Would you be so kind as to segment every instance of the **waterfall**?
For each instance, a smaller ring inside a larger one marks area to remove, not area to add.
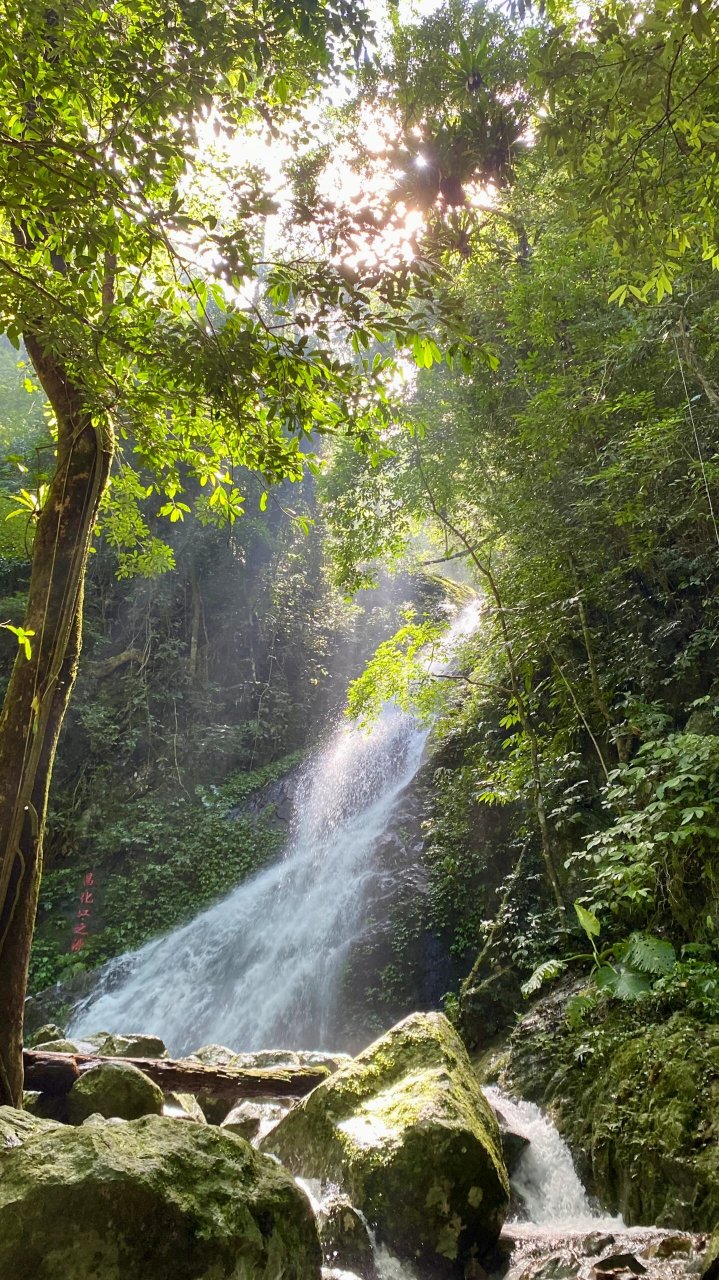
[[[495,1087],[487,1087],[484,1091],[492,1106],[496,1108],[510,1128],[529,1139],[529,1145],[522,1154],[512,1177],[512,1187],[520,1199],[529,1222],[540,1227],[590,1229],[603,1225],[617,1228],[623,1225],[620,1218],[608,1219],[595,1213],[575,1170],[570,1150],[555,1127],[533,1102],[512,1099]]]
[[[365,906],[377,871],[372,854],[400,796],[418,771],[429,730],[389,702],[368,731],[343,723],[305,768],[295,797],[291,837],[283,857],[185,925],[108,965],[96,991],[77,1009],[70,1034],[81,1037],[101,1028],[118,1032],[145,1029],[161,1036],[175,1055],[214,1041],[239,1050],[265,1049],[278,1044],[300,1049],[337,1048],[332,1042],[344,966],[354,944],[362,936]],[[477,626],[480,605],[475,601],[461,610],[447,633],[437,671],[446,666],[454,646]]]

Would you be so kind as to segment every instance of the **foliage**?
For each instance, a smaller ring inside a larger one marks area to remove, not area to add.
[[[686,258],[719,265],[719,226],[716,221],[719,120],[717,113],[719,8],[713,0],[651,0],[649,4],[602,2],[589,4],[584,15],[559,24],[536,52],[532,72],[543,99],[542,137],[555,164],[565,168],[574,190],[579,214],[597,236],[612,236],[626,265],[612,299],[623,303],[627,296],[660,302],[670,292]]]
[[[365,726],[376,717],[384,704],[393,702],[404,711],[410,710],[427,719],[436,705],[437,682],[430,669],[435,647],[442,633],[442,627],[429,621],[420,623],[408,622],[389,639],[380,644],[361,675],[349,685],[347,700],[347,715]]]
[[[587,839],[584,850],[571,856],[570,863],[590,874],[592,900],[623,921],[643,923],[667,914],[683,936],[716,937],[719,902],[714,852],[719,834],[719,737],[682,732],[644,742],[631,762],[614,771],[603,793],[603,803],[613,822]]]

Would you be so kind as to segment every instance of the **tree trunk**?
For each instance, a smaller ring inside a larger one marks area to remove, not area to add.
[[[90,542],[114,450],[111,424],[89,410],[81,389],[68,375],[37,333],[25,334],[25,346],[58,420],[57,466],[36,528],[25,630],[31,632],[31,659],[19,648],[0,718],[0,1103],[21,1104],[23,1078],[22,1055],[23,1012],[30,952],[42,865],[42,841],[50,779],[58,737],[75,678],[81,643],[83,588]]]

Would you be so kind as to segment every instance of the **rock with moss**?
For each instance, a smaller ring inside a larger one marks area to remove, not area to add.
[[[102,1056],[110,1057],[145,1058],[159,1059],[168,1057],[168,1050],[160,1037],[145,1034],[123,1035],[106,1033],[88,1037],[88,1041],[96,1045],[95,1052]]]
[[[24,1110],[20,1110],[9,1106],[0,1106],[0,1152],[19,1147],[30,1138],[48,1131],[58,1129],[58,1123],[35,1116]]]
[[[48,1023],[43,1025],[27,1038],[27,1048],[34,1048],[40,1045],[48,1042],[61,1040],[65,1038],[65,1033],[62,1028],[53,1023]]]
[[[199,1062],[206,1066],[213,1067],[227,1067],[238,1056],[234,1050],[218,1044],[210,1044],[197,1049],[187,1056],[185,1060],[195,1062]]]
[[[98,1113],[106,1117],[116,1117],[127,1120],[133,1120],[142,1116],[162,1113],[164,1102],[162,1090],[140,1070],[129,1063],[102,1062],[86,1069],[74,1083],[68,1096],[68,1117],[71,1124],[80,1124],[91,1114]]]
[[[719,1221],[719,1147],[716,1140],[716,1118],[719,1105],[719,1025],[703,1023],[680,1012],[653,1023],[643,1002],[621,1003],[599,1000],[575,1026],[567,1020],[567,992],[558,991],[539,1001],[512,1034],[510,1059],[503,1082],[527,1098],[549,1107],[571,1149],[581,1175],[609,1211],[621,1213],[628,1224],[656,1224],[685,1230],[708,1231]]]
[[[97,1124],[36,1134],[21,1147],[0,1153],[0,1275],[20,1280],[179,1280],[319,1280],[321,1255],[310,1204],[287,1174],[240,1139],[212,1128],[179,1124],[167,1118],[151,1116],[125,1124]]]
[[[510,1197],[496,1119],[478,1084],[462,1042],[443,1014],[413,1014],[315,1089],[261,1142],[261,1149],[275,1154],[296,1174],[340,1185],[375,1230],[379,1241],[404,1258],[437,1275],[461,1273],[464,1266],[493,1243],[499,1235]]]
[[[60,1039],[38,1042],[33,1048],[33,1052],[44,1053],[53,1053],[73,1055],[76,1054],[90,1054],[94,1052],[93,1047],[87,1042],[77,1041],[64,1038]]]
[[[164,1098],[163,1114],[172,1118],[203,1124],[208,1123],[204,1112],[197,1099],[194,1095],[182,1092],[168,1092]]]
[[[377,1272],[374,1250],[366,1221],[346,1196],[337,1194],[326,1199],[317,1213],[318,1232],[324,1260],[327,1266],[345,1272],[350,1272],[364,1280],[375,1280]]]

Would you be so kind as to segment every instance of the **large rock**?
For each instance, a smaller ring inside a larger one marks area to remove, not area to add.
[[[128,1058],[165,1058],[169,1055],[162,1039],[156,1036],[141,1034],[122,1035],[109,1033],[98,1033],[98,1035],[88,1037],[88,1042],[96,1045],[95,1052],[102,1056]]]
[[[413,1014],[308,1095],[260,1144],[260,1149],[277,1154],[293,1172],[327,1183],[338,1182],[374,1228],[379,1241],[398,1254],[436,1274],[457,1272],[497,1240],[509,1202],[508,1178],[502,1158],[497,1121],[478,1084],[462,1042],[443,1014]]]
[[[374,1250],[366,1222],[346,1196],[334,1195],[324,1201],[317,1214],[318,1231],[324,1260],[327,1266],[345,1272],[350,1272],[364,1280],[375,1280],[377,1272]]]
[[[27,1039],[26,1043],[28,1047],[32,1048],[48,1042],[61,1040],[65,1038],[65,1034],[62,1028],[54,1023],[47,1023],[40,1027],[31,1035]]]
[[[0,1152],[21,1146],[25,1141],[41,1133],[58,1128],[57,1122],[40,1118],[9,1106],[0,1106]]]
[[[162,1090],[136,1067],[128,1063],[103,1062],[93,1066],[84,1071],[73,1085],[68,1096],[68,1118],[72,1124],[80,1124],[91,1114],[98,1113],[105,1117],[116,1117],[127,1120],[133,1120],[146,1115],[161,1115],[164,1099]]]
[[[95,1124],[77,1128],[61,1128],[29,1138],[23,1147],[0,1153],[0,1276],[17,1280],[195,1280],[320,1280],[320,1250],[310,1205],[288,1175],[241,1140],[208,1127],[186,1125],[153,1115],[127,1124]]]
[[[510,1090],[551,1109],[552,1116],[571,1149],[579,1175],[611,1214],[620,1213],[628,1225],[653,1223],[673,1230],[710,1231],[719,1219],[719,1145],[716,1140],[717,1108],[719,1104],[719,1026],[678,1013],[653,1023],[644,1002],[601,1002],[590,1008],[578,1026],[566,1017],[566,1004],[574,989],[561,987],[538,1001],[511,1034],[511,1055],[502,1081]]]

